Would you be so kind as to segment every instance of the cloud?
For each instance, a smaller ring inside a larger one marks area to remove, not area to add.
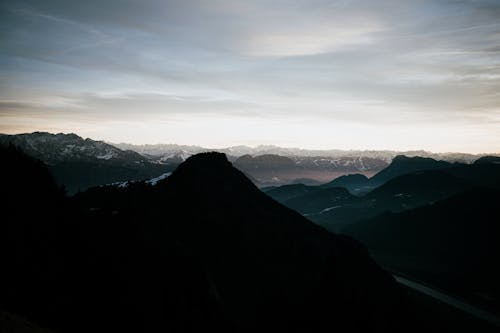
[[[244,119],[266,122],[278,122],[287,117],[293,122],[308,118],[310,123],[341,124],[355,128],[374,124],[393,128],[411,123],[426,127],[437,125],[454,133],[465,127],[497,123],[499,119],[500,92],[500,3],[496,1],[374,1],[286,0],[267,1],[217,0],[151,0],[147,1],[119,0],[70,2],[62,0],[8,0],[0,2],[0,119],[5,127],[27,121],[30,116],[42,123],[64,119],[64,124],[87,120],[96,124],[125,116],[129,119],[183,119],[191,121],[209,115],[215,119],[234,119],[236,127]],[[498,135],[488,134],[490,142],[499,143]],[[312,135],[315,129],[307,127],[303,131]],[[416,145],[421,140],[414,133]]]
[[[375,43],[372,34],[383,29],[375,24],[362,26],[348,27],[342,24],[334,25],[319,25],[307,28],[303,27],[291,29],[286,29],[283,31],[269,31],[253,33],[241,43],[240,50],[243,55],[259,57],[276,57],[299,56],[311,55],[336,52],[335,51],[352,46],[364,45]]]

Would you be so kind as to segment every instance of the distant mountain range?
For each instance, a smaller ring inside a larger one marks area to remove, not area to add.
[[[360,174],[371,177],[389,165],[394,157],[403,155],[409,157],[424,157],[440,161],[464,163],[468,164],[485,155],[478,155],[459,153],[433,153],[421,150],[417,151],[361,150],[310,150],[294,148],[285,148],[271,145],[254,147],[240,146],[216,149],[212,149],[198,146],[186,146],[171,144],[143,145],[122,144],[112,144],[121,149],[133,150],[152,160],[162,163],[180,163],[190,156],[197,153],[213,151],[225,153],[231,161],[260,187],[276,186],[297,183],[312,185],[329,182],[338,177],[351,174]]]
[[[229,160],[259,187],[277,186],[298,183],[309,185],[316,185],[327,183],[326,187],[342,186],[358,194],[365,193],[394,176],[387,173],[401,173],[393,167],[385,169],[398,154],[403,154],[409,157],[415,156],[424,157],[419,163],[436,163],[444,166],[449,162],[470,163],[483,156],[467,154],[435,154],[422,151],[397,152],[391,151],[372,151],[308,150],[270,146],[261,146],[254,148],[239,146],[215,150],[227,155]],[[176,166],[194,154],[213,150],[197,146],[109,144],[105,142],[82,138],[74,134],[55,134],[36,132],[35,133],[14,135],[0,135],[0,144],[13,144],[32,156],[41,160],[49,166],[59,184],[64,185],[70,194],[89,187],[158,177],[173,170]],[[374,177],[368,182],[360,181],[360,177]],[[401,160],[397,165],[402,165],[402,170],[408,169]],[[409,163],[418,169],[416,160]]]
[[[193,146],[170,144],[158,144],[136,145],[124,143],[109,143],[123,150],[132,150],[144,155],[156,156],[173,155],[178,154],[191,155],[196,154],[201,152],[216,151],[227,154],[228,158],[231,156],[238,157],[245,155],[257,156],[260,155],[275,155],[291,157],[322,157],[331,158],[354,157],[364,157],[382,160],[388,163],[397,155],[428,157],[438,160],[443,160],[451,162],[457,162],[470,163],[483,155],[479,155],[463,153],[433,153],[422,150],[408,151],[374,150],[341,150],[337,149],[323,150],[311,150],[296,148],[287,148],[271,145],[263,145],[255,147],[241,146],[236,146],[225,148],[209,148],[198,146]]]

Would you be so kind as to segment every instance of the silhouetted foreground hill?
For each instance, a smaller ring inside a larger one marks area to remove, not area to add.
[[[0,237],[0,260],[2,267],[0,310],[15,314],[56,332],[196,332],[205,331],[252,332],[271,329],[278,332],[386,330],[401,331],[401,323],[405,323],[404,300],[392,277],[380,269],[369,257],[364,247],[350,238],[331,234],[263,194],[239,171],[232,167],[223,154],[210,153],[193,156],[179,166],[172,175],[155,186],[144,183],[133,184],[126,188],[108,187],[91,189],[71,199],[65,198],[52,179],[46,167],[12,148],[0,150],[2,157],[2,219]]]
[[[65,198],[42,163],[30,158],[11,147],[0,151],[2,157],[1,174],[2,219],[0,234],[0,259],[2,270],[0,289],[0,310],[20,315],[44,328],[49,328],[56,332],[144,332],[163,330],[176,331],[198,331],[207,327],[224,327],[217,303],[204,268],[187,250],[170,238],[165,238],[161,245],[148,242],[145,224],[128,219],[108,218],[95,213],[93,217],[78,211],[77,206]]]

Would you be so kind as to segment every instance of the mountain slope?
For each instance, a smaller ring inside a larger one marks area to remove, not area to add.
[[[321,214],[332,210],[341,208],[344,205],[357,200],[357,198],[351,194],[344,188],[328,188],[326,189],[321,189],[296,197],[284,201],[283,204],[288,207],[295,210],[304,215],[317,214]]]
[[[26,157],[17,158],[0,150],[7,171],[0,175],[15,180],[22,174],[45,174],[43,182],[28,182],[20,188],[14,180],[1,188],[2,194],[12,194],[3,211],[0,258],[3,266],[0,310],[18,314],[40,326],[60,332],[149,332],[153,331],[196,332],[207,330],[234,332],[252,332],[265,329],[294,332],[343,330],[352,331],[371,329],[396,331],[401,319],[401,295],[393,279],[373,262],[360,244],[347,237],[333,235],[268,197],[257,188],[221,154],[205,154],[193,156],[177,168],[172,175],[153,186],[142,181],[123,188],[111,186],[94,188],[67,200],[57,189],[43,165]],[[24,192],[34,195],[23,197]]]
[[[444,289],[489,306],[500,313],[500,271],[497,260],[500,256],[500,222],[497,212],[497,207],[500,200],[500,189],[477,188],[456,195],[434,204],[399,213],[388,213],[375,218],[358,222],[344,229],[344,232],[355,237],[367,245],[380,263],[414,277],[427,281]]]
[[[103,142],[89,139],[84,139],[74,134],[52,134],[44,132],[35,132],[29,134],[7,135],[0,135],[0,143],[5,145],[12,144],[18,147],[27,154],[42,161],[48,165],[54,165],[63,162],[82,162],[99,160],[113,162],[118,162],[123,166],[134,166],[148,163],[147,159],[138,153],[131,151],[124,151]]]
[[[0,313],[16,314],[34,324],[58,332],[143,332],[165,330],[176,332],[195,332],[204,329],[223,331],[228,323],[220,314],[217,300],[211,291],[206,271],[192,256],[189,252],[169,237],[164,238],[160,249],[144,238],[141,227],[126,219],[119,220],[95,214],[90,215],[88,210],[80,212],[75,204],[68,200],[56,185],[46,166],[13,147],[0,147],[2,187],[0,186],[2,219],[0,223],[0,261],[2,265]]]
[[[447,173],[463,180],[474,184],[477,186],[500,188],[500,163],[476,163],[478,164],[466,165],[460,165],[446,170]]]
[[[210,153],[193,156],[178,167],[171,176],[158,184],[155,195],[145,199],[143,194],[139,196],[151,204],[148,208],[148,220],[157,221],[168,210],[168,227],[184,245],[196,253],[209,271],[220,296],[230,313],[240,326],[252,331],[265,322],[276,329],[283,324],[289,329],[299,330],[325,324],[322,316],[317,317],[325,308],[343,314],[338,325],[350,325],[345,319],[357,316],[366,316],[374,302],[381,302],[373,286],[380,284],[381,289],[388,288],[390,279],[375,268],[360,246],[348,239],[336,237],[311,223],[296,213],[278,204],[259,190],[239,171],[231,166],[223,154]],[[103,209],[130,217],[134,215],[139,197],[132,189],[113,189],[129,200],[118,199]],[[342,284],[349,283],[341,289],[333,288],[337,296],[323,300],[323,294],[328,294],[335,279]],[[84,198],[91,201],[86,206],[99,207],[106,203],[92,200],[100,196],[96,195]],[[154,237],[160,241],[164,226],[157,225]],[[331,281],[323,281],[328,270],[335,272]],[[357,274],[371,275],[369,282]],[[358,309],[355,315],[351,307]]]
[[[377,205],[383,206],[385,210],[399,211],[432,203],[436,201],[444,199],[472,187],[471,183],[463,179],[451,175],[445,170],[425,170],[403,175],[390,180],[383,185],[375,189],[364,197],[364,199],[375,201]]]

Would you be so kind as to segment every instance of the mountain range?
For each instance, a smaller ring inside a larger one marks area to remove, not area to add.
[[[411,321],[418,322],[405,306],[409,301],[390,275],[375,264],[361,244],[349,237],[332,234],[265,195],[220,153],[206,153],[190,157],[169,176],[155,184],[136,182],[124,187],[111,186],[95,187],[70,198],[64,196],[43,163],[27,156],[13,146],[0,149],[3,205],[0,239],[2,274],[0,310],[26,318],[37,326],[60,332],[148,332],[152,331],[193,332],[208,330],[227,332],[252,332],[269,329],[289,332],[364,331],[369,330],[399,331]]]
[[[343,227],[359,220],[374,217],[386,211],[398,212],[430,204],[475,187],[483,187],[500,188],[500,164],[496,163],[494,158],[483,158],[472,164],[451,163],[433,160],[429,158],[397,156],[389,166],[370,178],[360,175],[350,175],[338,178],[329,183],[318,186],[293,185],[277,187],[265,188],[265,193],[287,206],[306,216],[311,220],[333,231],[342,231]],[[345,193],[344,188],[351,192]]]
[[[416,156],[425,157],[452,162],[470,163],[482,156],[487,154],[478,155],[463,153],[434,153],[422,150],[406,151],[376,150],[342,150],[338,149],[320,150],[312,150],[296,148],[289,148],[270,145],[261,145],[256,147],[240,146],[236,146],[224,148],[208,148],[199,146],[195,146],[171,144],[156,144],[136,145],[124,143],[109,143],[123,150],[132,150],[140,153],[144,155],[157,156],[161,156],[171,154],[176,154],[193,155],[201,152],[214,151],[225,153],[228,157],[232,156],[239,157],[245,155],[257,156],[260,155],[271,155],[305,157],[327,157],[331,158],[354,157],[361,157],[372,158],[382,160],[388,163],[396,156],[403,155],[411,157]]]
[[[451,163],[424,158],[397,156],[387,168],[370,178],[359,175],[344,176],[322,186],[307,186],[299,184],[263,189],[267,195],[302,214],[312,221],[332,231],[350,235],[365,244],[376,261],[391,271],[418,279],[458,297],[495,313],[500,313],[500,291],[499,286],[500,270],[497,264],[500,253],[500,221],[495,211],[500,195],[500,164],[497,156],[483,157],[471,164]]]
[[[89,139],[84,139],[74,134],[53,134],[42,132],[35,132],[30,134],[8,135],[0,135],[0,145],[14,145],[29,155],[42,161],[48,166],[58,184],[65,187],[68,193],[72,194],[90,187],[112,183],[153,178],[173,170],[179,163],[165,164],[155,163],[138,153],[130,150],[122,150],[106,143]]]
[[[296,183],[302,183],[308,185],[316,185],[328,182],[343,175],[360,174],[370,177],[387,167],[396,156],[417,157],[424,157],[439,161],[456,162],[469,164],[484,156],[464,153],[433,153],[421,150],[414,151],[364,150],[310,150],[294,148],[285,148],[271,145],[254,147],[240,146],[214,149],[197,146],[192,146],[169,144],[145,145],[135,145],[122,143],[114,145],[122,149],[133,150],[157,162],[181,162],[191,155],[203,152],[214,151],[225,153],[231,161],[260,187],[278,186]]]
[[[500,189],[500,159],[496,156],[484,156],[471,163],[448,162],[427,157],[395,156],[386,167],[369,177],[359,173],[346,174],[319,185],[298,183],[260,188],[256,186],[266,176],[290,180],[298,165],[293,158],[274,154],[230,156],[214,152],[161,160],[147,154],[121,150],[106,143],[64,134],[31,133],[26,135],[0,136],[2,218],[0,234],[0,255],[3,271],[0,287],[0,326],[5,318],[59,332],[159,331],[194,332],[207,329],[225,332],[248,332],[265,329],[294,332],[359,331],[421,331],[436,327],[436,320],[445,330],[455,326],[440,311],[431,313],[413,294],[400,287],[385,269],[415,278],[499,313],[498,264],[500,237],[499,221],[495,211]],[[80,186],[69,197],[61,186],[68,182]],[[85,191],[81,186],[86,174],[93,176]],[[96,170],[105,170],[105,177],[96,177]]]
[[[309,185],[318,185],[330,182],[343,176],[358,174],[368,177],[372,177],[388,166],[394,157],[399,155],[429,157],[443,161],[469,163],[482,156],[456,153],[444,154],[435,154],[423,151],[396,152],[392,151],[373,151],[309,150],[271,146],[248,147],[240,146],[214,150],[197,146],[109,144],[105,142],[82,138],[74,134],[53,134],[42,132],[13,135],[0,135],[0,144],[13,144],[32,156],[41,160],[48,165],[60,185],[64,185],[70,194],[95,186],[155,178],[172,171],[178,164],[184,161],[190,156],[201,152],[216,151],[226,154],[229,160],[259,187],[277,186],[298,183]],[[361,193],[365,193],[372,189],[375,181],[366,186],[360,183],[349,190]]]

